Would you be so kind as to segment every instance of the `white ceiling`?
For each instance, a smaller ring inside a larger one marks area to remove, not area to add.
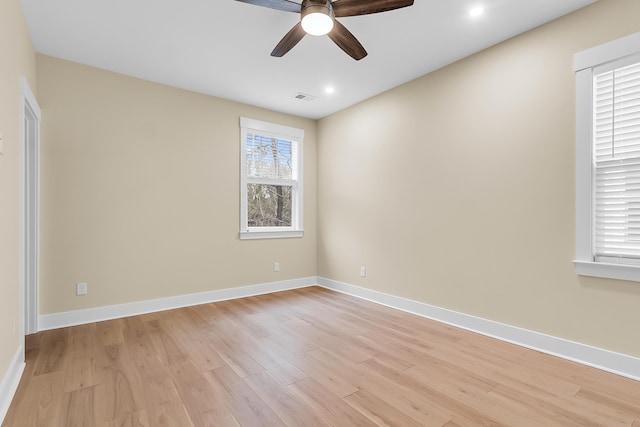
[[[379,14],[339,19],[363,44],[370,55],[360,61],[355,61],[344,53],[327,37],[307,36],[283,58],[273,58],[269,54],[284,34],[298,22],[299,15],[228,0],[20,0],[36,52],[172,86],[314,119],[319,119],[589,4],[597,0],[415,0],[414,6]],[[475,5],[484,5],[485,14],[473,20],[467,12]],[[297,100],[292,97],[299,92],[316,96],[314,101]],[[335,94],[324,94],[326,86],[335,87]]]

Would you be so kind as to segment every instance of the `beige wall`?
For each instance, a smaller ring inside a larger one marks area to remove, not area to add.
[[[45,56],[37,55],[38,96],[43,115],[41,161],[41,314],[61,312],[310,276],[316,274],[316,122],[164,86]],[[304,191],[305,238],[239,241],[239,116],[244,116],[304,129]],[[75,297],[75,283],[88,281],[88,296]],[[280,262],[280,273],[273,273],[273,264]]]
[[[0,51],[2,55],[0,62],[0,132],[3,136],[4,144],[4,155],[0,156],[0,382],[20,344],[19,329],[20,316],[19,307],[19,297],[20,205],[19,201],[21,144],[20,139],[20,95],[19,80],[22,75],[26,77],[33,92],[35,92],[35,53],[17,0],[1,0],[0,5]]]
[[[574,268],[575,81],[572,64],[574,53],[640,30],[640,3],[636,0],[603,0],[593,5],[325,119],[318,124],[318,275],[332,279],[640,357],[639,284],[577,277]],[[367,266],[367,278],[359,278],[359,266]]]

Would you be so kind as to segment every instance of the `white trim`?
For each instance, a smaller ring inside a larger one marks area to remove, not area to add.
[[[574,55],[574,71],[576,72],[596,66],[634,54],[638,52],[638,47],[640,44],[640,31],[616,40],[579,52]]]
[[[269,231],[252,231],[244,231],[239,233],[240,240],[264,239],[277,238],[301,238],[304,234],[304,230],[291,230]]]
[[[240,117],[240,164],[240,223],[239,240],[246,240],[281,238],[303,238],[304,218],[304,148],[304,130],[287,126],[257,120],[244,117]],[[248,133],[258,133],[291,141],[294,145],[295,149],[296,164],[295,179],[285,180],[254,178],[247,177],[247,155],[246,150]],[[286,185],[292,187],[293,196],[291,214],[291,227],[248,227],[248,221],[247,184]]]
[[[287,126],[272,123],[244,117],[240,117],[240,125],[242,128],[246,128],[258,131],[267,132],[271,134],[276,134],[286,139],[292,138],[296,140],[300,140],[304,139],[304,130]]]
[[[25,368],[24,355],[24,347],[20,346],[17,350],[4,377],[0,383],[0,426],[2,424],[17,390],[21,378]]]
[[[199,293],[183,295],[116,305],[42,315],[38,318],[41,331],[102,321],[131,316],[203,304],[219,301],[228,300],[307,287],[315,285],[316,277],[303,278],[217,290]]]
[[[576,217],[576,259],[583,261],[593,261],[593,240],[592,236],[593,212],[592,137],[592,122],[593,108],[592,101],[593,97],[592,69],[586,69],[576,73],[576,165],[576,197],[575,201]]]
[[[40,165],[40,135],[41,109],[25,77],[21,76],[19,80],[20,94],[20,125],[21,133],[20,137],[21,153],[20,194],[20,276],[19,280],[20,292],[20,336],[24,347],[24,335],[37,332],[39,273],[39,229],[40,211],[39,207],[40,193],[39,177]],[[28,241],[27,236],[29,231],[33,232],[33,238],[30,243],[34,245],[34,257],[27,262]],[[31,140],[27,141],[29,134],[26,128],[26,123],[30,116],[35,124]],[[36,214],[29,223],[27,206]],[[27,162],[32,159],[35,165],[31,168],[27,167]],[[30,158],[27,145],[34,144]],[[33,187],[29,185],[29,180],[33,180]],[[33,188],[34,195],[30,193]]]
[[[39,316],[42,330],[59,328],[189,306],[307,287],[316,285],[335,291],[347,294],[396,309],[538,351],[606,371],[640,381],[640,358],[614,352],[505,324],[415,301],[320,277],[308,277],[298,279],[239,287],[119,305]]]
[[[596,262],[574,260],[577,275],[623,280],[640,282],[640,266],[636,265],[631,265]]]
[[[594,257],[594,206],[593,139],[593,84],[594,68],[603,67],[611,67],[613,62],[626,61],[636,57],[640,52],[640,33],[636,33],[577,53],[574,56],[574,70],[576,74],[576,198],[575,205],[576,231],[576,258],[574,262],[577,275],[623,280],[640,281],[640,266],[636,266],[601,262],[597,262]]]
[[[25,77],[20,77],[20,92],[26,99],[30,105],[38,119],[42,118],[41,117],[41,110],[37,101]]]
[[[324,278],[318,276],[317,280],[318,286],[347,294],[403,311],[511,343],[599,369],[640,381],[640,358],[622,354],[520,328],[415,301]]]

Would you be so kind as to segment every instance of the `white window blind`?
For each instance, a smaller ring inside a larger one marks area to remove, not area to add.
[[[595,228],[594,245],[596,261],[640,264],[640,61],[632,64],[594,73],[594,106],[593,131],[595,198]]]
[[[297,165],[296,144],[291,141],[279,138],[248,133],[246,137],[247,175],[252,178],[268,178],[276,180],[282,180],[286,184],[292,185],[297,175]]]

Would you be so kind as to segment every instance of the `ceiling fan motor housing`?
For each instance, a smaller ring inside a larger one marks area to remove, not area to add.
[[[301,10],[301,19],[310,14],[314,13],[318,13],[322,14],[327,15],[333,19],[334,17],[334,13],[331,0],[303,0]]]

